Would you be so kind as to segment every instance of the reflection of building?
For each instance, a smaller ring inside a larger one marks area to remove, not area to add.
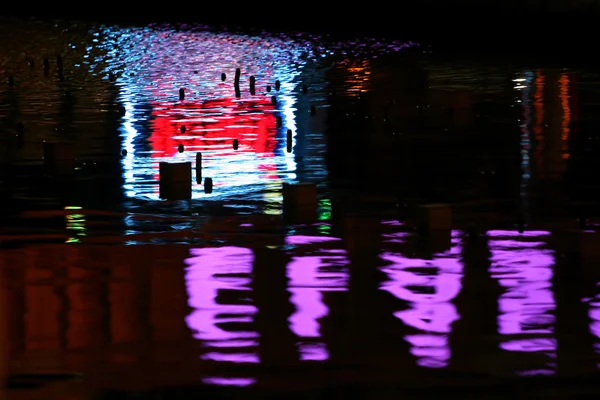
[[[9,305],[11,310],[10,327],[13,360],[16,368],[34,368],[77,371],[117,364],[133,364],[163,360],[173,353],[173,347],[184,348],[191,343],[191,334],[184,321],[188,310],[185,297],[173,295],[185,292],[181,264],[187,254],[180,254],[185,247],[153,247],[151,252],[144,246],[111,247],[110,251],[94,246],[49,245],[26,251],[8,251],[3,253],[1,261],[13,277]],[[150,348],[155,350],[150,357],[147,352]]]

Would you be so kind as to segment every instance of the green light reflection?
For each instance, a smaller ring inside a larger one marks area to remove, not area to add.
[[[86,229],[86,220],[84,214],[65,214],[66,224],[66,229],[72,232],[72,236],[67,239],[64,243],[81,243],[81,238],[87,236]],[[83,207],[73,206],[67,206],[64,208],[66,211],[75,210],[81,210]]]

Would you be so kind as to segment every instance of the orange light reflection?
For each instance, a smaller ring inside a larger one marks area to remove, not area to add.
[[[563,109],[563,118],[561,126],[561,139],[562,137],[561,150],[563,159],[569,159],[568,144],[568,140],[570,131],[571,111],[569,100],[570,99],[569,88],[570,80],[568,75],[563,72],[559,80],[560,88],[559,86],[561,105]]]
[[[544,145],[544,131],[543,127],[544,117],[544,95],[545,77],[541,69],[536,71],[536,77],[534,81],[534,100],[535,120],[533,130],[535,141],[536,143],[534,156],[536,160],[538,173],[542,174],[543,168],[543,163],[544,155],[543,157]]]

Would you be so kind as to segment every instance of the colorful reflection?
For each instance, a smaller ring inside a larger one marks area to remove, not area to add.
[[[555,262],[553,251],[548,249],[544,239],[551,234],[545,231],[532,231],[521,234],[515,231],[488,231],[491,255],[490,275],[505,289],[498,299],[499,313],[498,322],[499,334],[507,336],[500,346],[504,350],[512,352],[537,353],[544,355],[547,359],[542,365],[517,371],[521,375],[553,374],[555,372],[556,342],[554,335],[554,318],[553,313],[556,308],[551,281],[553,274],[552,268]]]
[[[66,221],[66,227],[67,231],[72,232],[70,236],[66,241],[66,243],[80,243],[83,237],[87,236],[86,220],[86,216],[83,214],[78,214],[76,210],[82,210],[82,207],[76,206],[68,206],[63,209],[66,211],[65,217]]]
[[[205,32],[185,32],[133,29],[127,37],[127,49],[123,51],[121,39],[114,37],[110,53],[125,51],[127,69],[117,72],[121,98],[125,112],[122,129],[124,148],[127,152],[122,161],[124,172],[124,189],[127,196],[154,200],[158,199],[158,163],[162,161],[195,161],[197,151],[203,154],[202,177],[212,177],[215,188],[211,194],[205,194],[201,185],[193,184],[192,198],[217,198],[246,196],[246,200],[259,200],[273,203],[279,201],[268,194],[278,190],[282,181],[296,179],[295,147],[297,134],[296,115],[298,78],[306,67],[301,58],[311,56],[312,47],[294,40],[271,37],[257,38]],[[233,83],[236,67],[241,69],[239,93],[235,91]],[[286,151],[286,132],[289,128],[293,132],[290,152]],[[256,93],[251,95],[249,88],[250,75],[256,78]],[[280,81],[281,89],[267,92],[268,85],[273,87],[276,80]],[[233,140],[239,140],[238,150],[233,149]],[[184,90],[184,99],[180,101],[179,90]],[[226,73],[226,81],[221,81],[221,73]],[[178,152],[178,145],[183,145],[184,151]]]
[[[188,102],[172,105],[166,105],[154,104],[152,108],[152,134],[149,140],[154,152],[151,154],[155,157],[172,157],[178,155],[178,145],[182,143],[187,151],[202,152],[206,160],[215,152],[219,152],[221,156],[235,156],[241,152],[249,152],[272,157],[276,146],[275,135],[277,131],[275,109],[269,98],[261,97],[257,99],[249,99],[245,101],[237,101],[233,99],[209,100],[202,103]],[[233,149],[233,140],[238,140],[239,146],[237,150]]]
[[[296,309],[289,319],[290,328],[299,340],[297,344],[301,360],[324,361],[330,357],[325,343],[321,341],[320,320],[329,314],[329,310],[323,302],[324,292],[339,291],[347,290],[349,275],[347,267],[349,263],[345,250],[321,248],[328,242],[340,242],[340,239],[330,237],[288,236],[285,241],[289,245],[299,246],[322,245],[305,255],[293,257],[287,267],[287,275],[289,279],[289,286],[288,290],[291,294],[290,300]]]
[[[353,61],[345,60],[345,64],[341,64],[343,69],[345,66],[345,79],[344,86],[347,95],[356,96],[368,91],[371,77],[371,64],[369,60]]]
[[[278,168],[274,161],[276,147],[282,144],[276,137],[277,127],[275,109],[269,98],[262,97],[256,100],[238,101],[231,99],[207,101],[201,104],[186,103],[169,106],[154,105],[152,113],[152,134],[148,140],[153,149],[152,157],[161,159],[174,157],[178,160],[196,161],[196,153],[202,152],[202,164],[205,176],[217,164],[225,164],[219,167],[219,179],[214,179],[216,191],[221,185],[229,188],[245,184],[254,184],[259,181],[273,179],[280,181],[288,176],[279,174]],[[154,179],[159,180],[158,163],[152,163],[154,170]],[[186,154],[180,154],[178,150],[179,145],[184,145]],[[233,149],[234,140],[238,141],[238,149]],[[195,168],[192,177],[196,182]],[[239,165],[242,160],[245,165]]]
[[[399,299],[409,303],[410,309],[393,313],[396,317],[415,330],[414,334],[407,335],[403,338],[411,345],[411,352],[417,359],[418,365],[429,368],[442,368],[447,366],[451,356],[448,337],[451,331],[452,324],[460,318],[455,306],[451,301],[460,293],[463,268],[460,258],[462,242],[458,231],[452,231],[451,248],[446,252],[434,254],[431,260],[410,258],[398,253],[382,253],[381,258],[391,264],[380,269],[387,274],[389,280],[383,283],[381,287]],[[401,233],[394,238],[388,237],[396,242],[402,239],[405,234]]]
[[[193,310],[187,318],[186,323],[195,332],[194,337],[202,342],[206,350],[201,359],[219,362],[238,363],[259,363],[257,332],[249,328],[258,309],[251,304],[250,295],[254,255],[250,249],[235,247],[213,248],[190,249],[190,257],[186,261],[187,266],[185,276],[189,305]],[[237,301],[224,301],[233,298]]]

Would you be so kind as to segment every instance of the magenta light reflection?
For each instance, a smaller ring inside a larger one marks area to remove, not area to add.
[[[239,378],[217,377],[209,377],[202,379],[202,383],[220,386],[244,387],[252,385],[256,383],[256,378]]]
[[[491,259],[490,274],[505,289],[498,299],[499,307],[498,327],[499,334],[509,336],[499,346],[504,350],[514,352],[537,353],[545,354],[548,358],[547,362],[539,368],[528,370],[518,371],[519,375],[553,374],[555,370],[556,342],[554,335],[554,319],[553,312],[556,308],[551,281],[553,274],[552,268],[555,263],[553,251],[544,248],[545,242],[539,241],[539,237],[550,236],[550,232],[542,231],[521,233],[514,231],[488,231]]]
[[[336,249],[329,250],[321,249],[311,252],[307,255],[293,257],[287,267],[287,274],[289,281],[288,291],[292,294],[290,300],[297,310],[289,319],[290,329],[299,338],[298,347],[301,360],[312,361],[323,361],[329,359],[329,354],[325,344],[320,340],[321,336],[319,320],[329,314],[329,310],[323,302],[323,292],[347,290],[347,286],[349,277],[347,268],[348,260],[344,250]],[[335,238],[298,236],[288,236],[285,241],[289,244],[312,244],[340,240]]]
[[[411,352],[417,359],[418,365],[430,368],[442,368],[447,366],[451,356],[448,338],[453,323],[460,318],[452,300],[460,293],[463,268],[460,260],[461,246],[461,240],[458,232],[453,232],[451,249],[447,252],[434,255],[432,260],[415,259],[406,257],[401,254],[391,253],[383,253],[380,258],[392,264],[382,268],[389,278],[381,287],[399,299],[410,303],[411,309],[395,312],[394,316],[401,320],[407,325],[415,329],[417,333],[403,337],[411,346]],[[417,288],[429,288],[421,293]]]
[[[590,331],[596,338],[600,339],[600,294],[598,294],[592,299],[583,299],[583,301],[588,301],[589,307],[589,311],[588,311],[591,322],[590,323]],[[600,354],[600,342],[594,344],[596,354]],[[600,281],[595,285],[600,287]],[[596,366],[600,368],[600,364]]]
[[[256,331],[239,329],[235,331],[227,330],[221,326],[226,323],[234,323],[240,326],[252,324],[254,316],[257,312],[257,308],[250,304],[250,287],[254,256],[251,250],[238,247],[190,249],[191,256],[186,261],[187,266],[185,276],[190,308],[194,309],[187,318],[186,322],[191,330],[195,332],[194,338],[203,341],[204,346],[209,350],[201,358],[219,362],[246,363],[259,363],[257,336]],[[221,304],[218,297],[228,291],[237,291],[246,292],[248,296],[242,297],[245,304]]]

